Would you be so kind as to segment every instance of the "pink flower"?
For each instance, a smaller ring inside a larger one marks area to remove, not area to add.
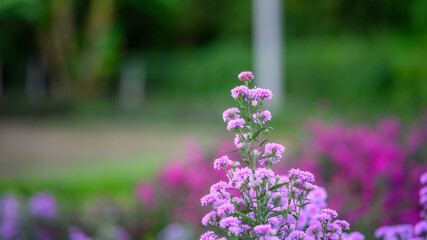
[[[202,235],[201,234],[200,240],[213,240],[217,239],[217,237],[213,231],[207,231],[207,232]]]
[[[225,111],[224,110],[223,117],[224,122],[226,122],[240,117],[239,113],[241,112],[236,108],[230,108]]]
[[[236,146],[238,148],[240,148],[244,146],[246,146],[251,143],[249,143],[247,138],[248,138],[246,133],[242,135],[244,140],[243,144],[240,140],[240,137],[237,133],[234,140],[235,147]]]
[[[155,194],[154,187],[149,184],[141,182],[138,186],[137,191],[139,197],[142,203],[147,206],[152,206],[156,204],[157,200]]]
[[[232,97],[236,100],[239,96],[241,96],[245,99],[247,98],[249,89],[246,86],[242,85],[243,86],[238,86],[232,89],[231,92]]]
[[[281,144],[273,143],[268,143],[267,145],[266,143],[265,149],[265,153],[270,154],[268,155],[273,155],[273,153],[280,154],[284,152],[285,148]]]
[[[245,124],[246,123],[244,119],[238,118],[239,119],[231,120],[229,121],[227,126],[227,130],[230,131],[233,129],[237,128],[238,127],[243,128]]]
[[[233,163],[233,161],[232,161],[227,157],[229,156],[223,156],[219,158],[214,161],[214,167],[216,170],[220,170],[224,167],[223,166],[227,167],[231,167]]]
[[[258,88],[254,88],[254,89],[249,90],[249,96],[251,99],[261,101],[266,100],[270,100],[272,97],[273,96],[271,91],[267,89]]]
[[[271,114],[268,110],[264,110],[266,111],[258,112],[253,114],[253,119],[259,124],[265,124],[266,122],[271,120]]]
[[[249,83],[253,80],[254,76],[253,76],[252,72],[248,71],[243,71],[245,72],[241,72],[238,76],[238,79],[242,82],[248,81]]]
[[[427,184],[427,172],[423,174],[422,175],[420,178],[421,185],[422,184]]]

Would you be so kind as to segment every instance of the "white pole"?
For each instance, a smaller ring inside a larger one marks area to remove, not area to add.
[[[46,93],[46,75],[45,71],[44,66],[40,58],[32,58],[27,62],[26,71],[26,93],[28,102],[32,105],[36,105],[40,103],[44,100]]]
[[[284,98],[284,78],[282,74],[284,73],[282,61],[282,7],[281,0],[253,0],[253,40],[254,62],[254,71],[259,87],[271,89],[273,93],[273,98],[268,107],[272,110],[276,110],[283,104]]]
[[[144,62],[140,59],[134,58],[128,58],[123,61],[121,69],[119,81],[119,100],[122,108],[127,111],[135,111],[139,110],[142,105],[144,100],[146,71]]]

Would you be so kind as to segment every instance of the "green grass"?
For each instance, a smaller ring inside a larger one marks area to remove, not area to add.
[[[38,191],[48,190],[58,197],[60,201],[64,201],[70,203],[80,203],[90,199],[106,196],[118,202],[126,204],[132,202],[137,181],[150,179],[158,172],[164,160],[160,155],[148,155],[146,156],[137,156],[130,158],[121,160],[121,162],[103,161],[98,160],[91,164],[84,164],[77,166],[67,167],[63,167],[56,169],[44,169],[33,172],[29,172],[11,177],[2,178],[0,181],[0,191],[15,191],[26,196]]]

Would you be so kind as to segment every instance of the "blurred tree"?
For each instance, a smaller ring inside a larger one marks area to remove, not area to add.
[[[52,94],[56,99],[71,100],[75,99],[98,97],[105,89],[104,83],[115,70],[120,54],[121,34],[115,24],[114,18],[115,0],[91,0],[86,10],[84,23],[83,27],[76,25],[76,14],[75,1],[71,0],[5,0],[0,3],[0,18],[6,18],[12,15],[18,16],[25,20],[32,28],[40,54],[45,62],[50,77]]]

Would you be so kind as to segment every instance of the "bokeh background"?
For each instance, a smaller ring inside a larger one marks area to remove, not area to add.
[[[229,90],[237,84],[237,73],[247,70],[257,73],[254,34],[256,1],[154,0],[1,0],[0,5],[0,187],[3,205],[14,202],[21,215],[25,213],[32,196],[41,196],[41,209],[56,209],[49,220],[36,218],[25,222],[31,226],[16,231],[30,239],[65,239],[84,235],[96,239],[195,239],[200,229],[200,215],[207,211],[198,205],[198,200],[220,176],[211,173],[210,167],[213,160],[222,150],[232,149],[232,135],[227,133],[221,118],[221,112],[233,104]],[[271,90],[281,100],[273,106],[272,138],[287,147],[287,155],[278,168],[285,173],[290,166],[298,166],[315,172],[319,182],[329,193],[330,204],[351,221],[354,230],[363,231],[371,240],[373,230],[383,224],[417,222],[418,177],[426,170],[427,130],[427,0],[294,1],[281,1],[280,10],[272,12],[280,21],[278,27],[282,34],[279,50],[282,88]]]

